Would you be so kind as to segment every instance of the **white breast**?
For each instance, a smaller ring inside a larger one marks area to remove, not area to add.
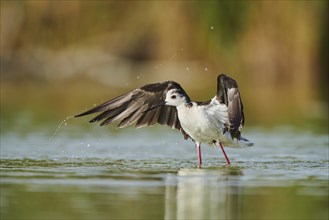
[[[180,121],[182,127],[188,135],[196,141],[202,143],[212,144],[214,140],[219,140],[223,133],[224,124],[228,122],[227,113],[227,109],[226,105],[219,103],[214,97],[208,105],[202,105],[198,106],[194,101],[192,107],[188,107],[184,104],[177,107],[178,113],[178,117]]]

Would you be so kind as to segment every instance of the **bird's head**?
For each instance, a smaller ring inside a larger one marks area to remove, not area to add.
[[[184,94],[183,92],[178,89],[171,89],[166,93],[165,104],[171,106],[178,106],[182,104],[186,104],[188,102],[187,98]]]

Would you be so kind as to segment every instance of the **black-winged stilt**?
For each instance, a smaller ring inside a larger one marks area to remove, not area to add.
[[[201,150],[201,143],[205,143],[209,145],[219,144],[228,165],[230,161],[225,152],[223,146],[234,147],[240,147],[251,146],[254,144],[241,136],[241,130],[244,124],[243,106],[237,84],[235,80],[221,73],[217,79],[217,94],[211,100],[204,102],[197,102],[191,101],[189,97],[182,87],[177,83],[173,81],[168,81],[161,83],[148,84],[125,94],[115,98],[74,117],[79,117],[99,112],[103,112],[89,122],[103,121],[100,125],[106,125],[113,122],[118,122],[118,128],[126,127],[136,122],[136,127],[149,126],[157,123],[164,124],[181,131],[185,139],[191,138],[195,142],[197,149],[199,166],[200,168],[202,163]]]

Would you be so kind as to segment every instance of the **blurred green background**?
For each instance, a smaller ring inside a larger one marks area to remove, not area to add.
[[[328,1],[54,1],[12,1],[1,0],[1,55],[1,131],[31,123],[43,124],[59,121],[68,116],[79,113],[93,106],[130,90],[148,83],[174,79],[185,88],[193,100],[205,100],[211,98],[216,92],[216,78],[219,73],[227,73],[238,81],[245,108],[246,126],[260,126],[267,127],[291,124],[328,133]]]

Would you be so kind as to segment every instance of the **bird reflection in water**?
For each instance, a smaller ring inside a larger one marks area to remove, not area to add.
[[[242,187],[240,183],[240,176],[242,176],[242,170],[238,167],[226,167],[219,169],[182,169],[178,171],[177,175],[168,175],[166,180],[165,205],[165,219],[240,219],[241,207],[242,202],[241,197]]]

